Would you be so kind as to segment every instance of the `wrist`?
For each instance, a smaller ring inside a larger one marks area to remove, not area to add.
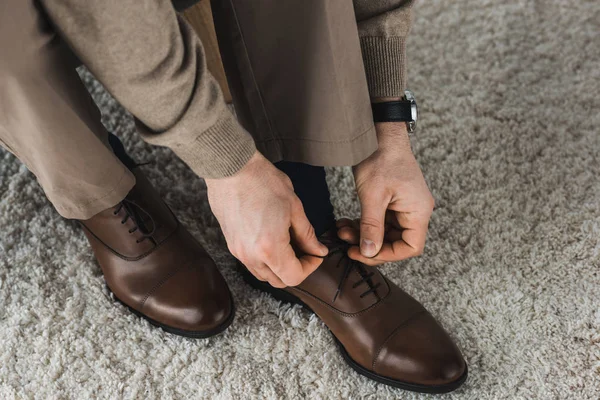
[[[410,138],[405,122],[381,122],[379,123],[375,123],[377,140],[378,140],[379,148],[384,150],[391,149],[410,149]]]

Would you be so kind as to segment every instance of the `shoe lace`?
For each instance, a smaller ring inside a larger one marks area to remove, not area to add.
[[[344,263],[344,270],[341,277],[335,294],[332,302],[335,302],[341,293],[344,284],[349,277],[352,270],[356,269],[361,277],[361,279],[352,285],[352,289],[355,289],[367,282],[368,288],[369,289],[359,295],[361,299],[371,293],[377,294],[377,290],[381,285],[381,283],[373,284],[372,279],[374,272],[368,272],[364,267],[362,263],[352,259],[348,256],[349,244],[343,241],[339,241],[329,248],[328,257],[337,254],[342,254],[336,265],[337,268]]]
[[[142,206],[131,200],[126,198],[118,204],[113,212],[116,216],[122,209],[125,210],[125,215],[121,221],[121,224],[125,224],[130,218],[134,223],[134,227],[127,231],[131,234],[139,230],[142,232],[142,236],[136,240],[136,243],[140,243],[152,237],[156,231],[157,228],[156,223],[151,214],[144,208]],[[148,231],[147,222],[151,222],[152,229]]]

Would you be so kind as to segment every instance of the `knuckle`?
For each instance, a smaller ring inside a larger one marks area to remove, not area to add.
[[[304,208],[302,203],[300,199],[296,196],[295,195],[291,201],[291,203],[292,209],[297,212],[304,212]]]
[[[309,225],[305,232],[304,233],[304,238],[307,239],[311,239],[316,236],[314,228],[312,225]]]
[[[433,210],[435,207],[435,201],[434,197],[430,195],[428,199],[427,205],[429,210]]]
[[[375,218],[369,217],[362,217],[360,223],[361,229],[377,229],[381,227],[381,222]]]
[[[281,276],[284,275],[283,270],[280,266],[276,265],[272,266],[268,266],[271,271],[272,272],[283,281],[284,281],[284,278]]]
[[[424,250],[424,246],[419,246],[413,250],[413,256],[421,256],[423,254]]]
[[[363,186],[362,190],[358,194],[361,201],[368,203],[376,203],[380,202],[382,198],[386,196],[386,195],[389,190],[389,186],[381,180],[378,179],[374,181],[370,181],[368,186]]]
[[[228,243],[227,244],[227,248],[230,254],[237,258],[240,258],[238,257],[237,257],[237,253],[236,248]]]
[[[256,255],[262,260],[270,259],[273,253],[273,249],[272,242],[268,240],[264,239],[262,239],[257,242],[256,247]]]
[[[228,249],[229,251],[234,257],[243,262],[246,258],[243,250],[244,249],[239,246],[235,245],[228,245]]]
[[[243,263],[246,264],[251,264],[252,262],[252,260],[245,251],[242,250],[238,252],[238,256],[235,257]]]
[[[286,174],[282,173],[282,180],[285,186],[290,189],[293,189],[293,184],[291,180]]]
[[[267,249],[257,249],[256,252],[256,258],[263,262],[267,262],[271,259],[272,253]]]

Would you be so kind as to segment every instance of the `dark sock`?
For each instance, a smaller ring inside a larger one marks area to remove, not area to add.
[[[131,170],[137,165],[133,159],[127,154],[124,147],[122,143],[118,138],[118,137],[111,133],[109,133],[108,139],[109,143],[112,148],[114,153],[119,159],[127,168]]]
[[[325,171],[324,167],[312,166],[307,164],[295,162],[282,161],[273,164],[279,169],[287,175],[291,180],[293,184],[295,193],[301,201],[308,219],[314,228],[317,237],[326,232],[335,225],[335,218],[326,179]]]

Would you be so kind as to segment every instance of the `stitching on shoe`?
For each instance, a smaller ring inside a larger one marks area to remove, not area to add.
[[[383,350],[386,344],[403,328],[410,322],[411,322],[418,316],[422,314],[428,312],[424,309],[423,309],[416,312],[412,315],[400,323],[388,336],[384,341],[378,348],[378,349],[374,355],[372,365],[372,370],[375,371],[375,369],[379,355]]]
[[[374,304],[363,310],[355,313],[347,313],[340,310],[332,306],[327,302],[304,290],[296,287],[290,287],[289,289],[300,292],[318,301],[328,308],[332,311],[340,315],[348,317],[357,317],[378,307],[389,297],[392,291],[389,287],[388,279],[382,274],[381,275],[388,288],[387,294]]]
[[[189,266],[192,262],[191,260],[182,264],[177,268],[176,268],[170,273],[164,277],[153,287],[147,293],[143,299],[140,303],[140,311],[142,310],[148,298],[153,294],[169,280],[185,268]]]

